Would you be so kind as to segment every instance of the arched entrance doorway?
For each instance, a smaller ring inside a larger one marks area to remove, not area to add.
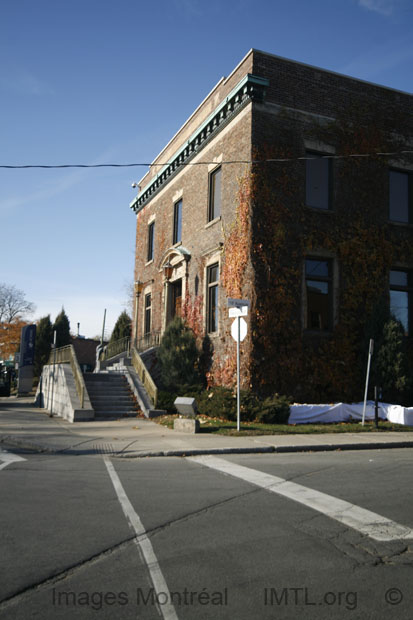
[[[189,251],[185,248],[181,246],[177,248],[172,248],[167,251],[162,258],[159,267],[164,276],[164,304],[163,331],[171,320],[177,316],[182,317],[183,303],[187,289],[188,269],[188,263],[191,257]]]

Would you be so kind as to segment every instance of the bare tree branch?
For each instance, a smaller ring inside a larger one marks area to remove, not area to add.
[[[126,309],[129,315],[132,317],[134,313],[135,295],[135,287],[133,281],[126,280],[124,284],[123,288],[127,296],[127,298],[122,304]]]
[[[0,283],[0,322],[12,323],[11,322],[21,318],[26,315],[32,314],[35,310],[35,305],[25,299],[25,295],[23,291],[11,285]]]

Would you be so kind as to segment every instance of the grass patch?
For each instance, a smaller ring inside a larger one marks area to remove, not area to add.
[[[200,415],[196,417],[200,422],[200,433],[213,433],[221,435],[246,435],[311,434],[336,433],[354,433],[365,432],[376,433],[393,431],[394,432],[413,432],[413,426],[407,426],[396,424],[386,421],[379,421],[379,428],[376,430],[374,422],[368,421],[364,426],[358,421],[342,423],[306,424],[293,425],[283,424],[266,424],[255,422],[242,422],[238,433],[236,422]],[[179,416],[175,415],[166,415],[152,419],[156,422],[169,428],[173,428],[174,420]]]

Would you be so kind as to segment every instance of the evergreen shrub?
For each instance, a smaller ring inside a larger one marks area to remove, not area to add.
[[[287,397],[276,394],[266,398],[259,403],[259,410],[256,416],[257,421],[267,424],[287,424],[290,413],[290,403]]]
[[[200,378],[198,367],[199,354],[196,344],[196,339],[192,330],[179,317],[175,317],[168,325],[163,335],[157,354],[160,367],[161,383],[162,390],[169,390],[175,393],[179,391],[180,386],[186,385],[190,386],[199,384]]]

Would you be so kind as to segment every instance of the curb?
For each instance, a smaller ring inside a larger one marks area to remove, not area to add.
[[[413,448],[413,441],[404,441],[402,442],[361,444],[346,444],[338,445],[328,444],[296,446],[283,446],[277,447],[273,446],[257,448],[235,448],[213,449],[175,450],[174,451],[144,452],[125,454],[114,454],[113,457],[125,458],[172,457],[185,457],[201,455],[236,454],[257,454],[280,453],[317,452],[345,451],[356,450],[370,450],[385,449],[408,448]]]
[[[306,452],[330,452],[334,451],[367,450],[407,448],[413,448],[413,440],[409,441],[391,442],[384,443],[376,442],[368,444],[362,443],[351,443],[338,445],[330,444],[308,445],[275,446],[242,448],[223,448],[175,450],[145,451],[127,453],[117,452],[107,454],[115,458],[129,459],[163,457],[182,457],[202,455],[249,454],[291,453]],[[26,440],[21,440],[12,436],[0,436],[0,444],[5,443],[17,447],[37,452],[57,455],[64,453],[79,456],[83,454],[83,451],[70,446],[65,448],[54,448]],[[102,452],[98,449],[88,451],[89,455],[94,454],[102,454]]]
[[[25,440],[16,439],[12,436],[0,436],[0,444],[6,443],[13,446],[38,452],[39,453],[45,453],[56,454],[62,451],[55,448],[50,448],[46,446]]]
[[[156,452],[152,451],[131,453],[127,454],[122,454],[114,455],[120,458],[136,458],[159,457],[181,457],[201,455],[230,454],[268,453],[272,453],[277,451],[276,447],[270,446],[268,447],[244,448],[225,448],[219,449],[215,448],[207,449],[197,449],[175,450],[162,451]]]

